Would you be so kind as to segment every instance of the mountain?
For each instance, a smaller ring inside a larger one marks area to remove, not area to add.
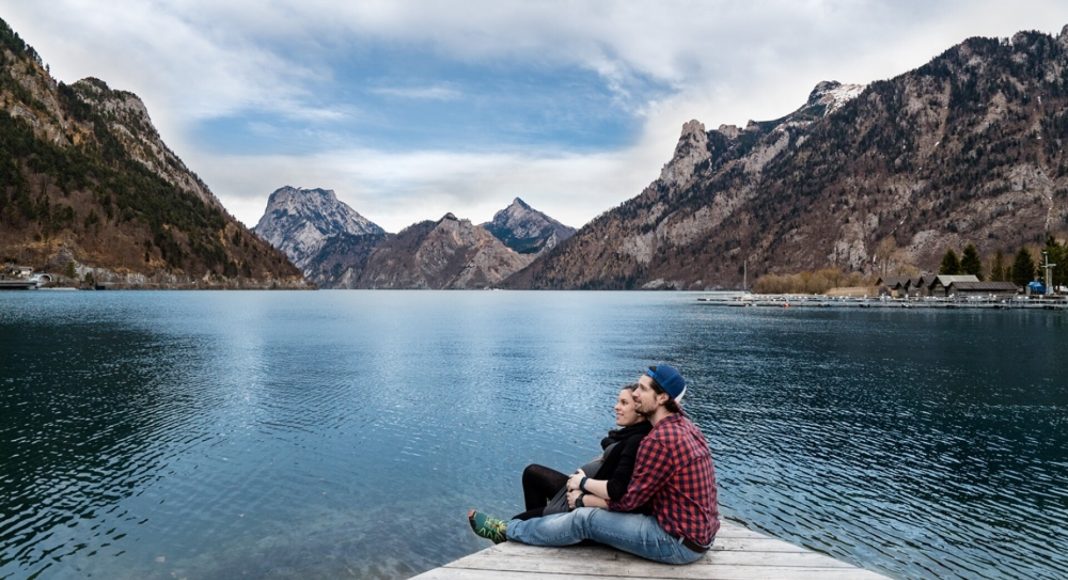
[[[538,254],[553,247],[572,236],[576,230],[557,221],[543,213],[532,208],[521,199],[517,197],[508,207],[497,212],[491,221],[480,225],[510,248],[522,254]]]
[[[323,288],[361,288],[360,278],[372,253],[379,245],[396,236],[388,233],[356,235],[341,233],[325,240],[319,251],[309,259],[304,267],[304,271],[307,278]]]
[[[339,235],[356,236],[370,235],[377,238],[384,237],[385,230],[362,216],[346,204],[338,200],[333,190],[319,189],[303,189],[286,186],[276,190],[270,195],[265,212],[253,230],[256,234],[281,251],[312,280],[318,282],[308,268],[328,241]]]
[[[111,89],[101,80],[90,78],[68,85],[54,81],[38,54],[0,19],[0,260],[52,271],[99,284],[142,287],[305,287],[304,279],[288,260],[230,216],[205,184],[161,140],[142,101],[132,93]]]
[[[415,224],[392,236],[387,236],[369,249],[367,244],[349,237],[337,239],[335,244],[349,248],[349,253],[338,252],[334,254],[353,256],[345,267],[338,265],[333,270],[338,286],[350,288],[401,288],[466,289],[490,287],[529,264],[533,256],[516,253],[483,228],[449,214],[437,221],[426,221]],[[338,262],[321,266],[331,268]]]
[[[419,222],[395,235],[387,233],[338,200],[332,190],[298,189],[286,186],[272,193],[265,212],[254,231],[289,257],[304,273],[307,278],[323,288],[482,288],[497,284],[531,262],[539,251],[550,248],[575,231],[533,209],[518,198],[507,208],[497,213],[489,224],[476,226],[449,213],[440,220]],[[493,226],[496,237],[486,225]]]
[[[935,270],[944,251],[974,242],[987,257],[1000,250],[1011,256],[1019,247],[1068,232],[1068,159],[1063,148],[1068,138],[1068,25],[1056,38],[1037,32],[1021,32],[1008,39],[970,38],[913,71],[863,87],[821,82],[800,109],[780,119],[708,130],[696,120],[685,124],[673,156],[656,180],[637,196],[598,217],[503,284],[521,288],[668,288],[689,289],[739,287],[745,267],[751,279],[766,273],[785,273],[829,267],[872,273],[899,266]]]

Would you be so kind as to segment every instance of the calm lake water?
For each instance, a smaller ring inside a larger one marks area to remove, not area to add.
[[[646,364],[670,360],[690,379],[687,409],[709,437],[718,473],[722,513],[775,536],[896,577],[1064,577],[1068,561],[1068,316],[1054,311],[869,311],[725,309],[696,302],[694,293],[321,291],[317,292],[29,292],[0,294],[0,578],[212,578],[406,577],[489,545],[471,534],[463,514],[472,505],[503,516],[522,510],[519,473],[531,461],[570,470],[589,459],[611,422],[614,396]]]

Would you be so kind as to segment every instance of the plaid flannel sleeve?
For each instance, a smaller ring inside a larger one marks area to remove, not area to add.
[[[638,451],[634,473],[624,496],[617,501],[608,501],[608,509],[612,511],[628,512],[646,503],[663,485],[671,472],[671,465],[668,447],[662,441],[646,438]]]

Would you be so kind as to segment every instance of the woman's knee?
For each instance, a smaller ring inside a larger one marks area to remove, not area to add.
[[[538,477],[539,470],[543,467],[536,464],[532,464],[525,467],[522,473],[522,478],[523,482],[528,482],[532,481]]]

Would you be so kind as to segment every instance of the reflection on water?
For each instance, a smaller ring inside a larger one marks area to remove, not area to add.
[[[352,292],[17,293],[0,297],[0,577],[82,578],[406,577],[485,546],[468,531],[463,512],[472,505],[506,515],[520,508],[519,472],[532,460],[567,470],[585,461],[612,420],[611,407],[616,391],[644,363],[670,359],[691,379],[687,408],[708,434],[716,458],[723,512],[777,536],[895,576],[973,577],[981,574],[1052,578],[1068,567],[1067,431],[1064,353],[1068,352],[1068,321],[1061,312],[854,312],[714,308],[676,293]]]

